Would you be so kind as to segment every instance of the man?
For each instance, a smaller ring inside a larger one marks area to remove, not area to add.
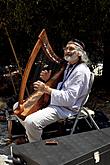
[[[90,71],[87,65],[88,59],[88,58],[85,51],[84,50],[84,45],[80,42],[77,40],[73,41],[69,41],[64,49],[64,58],[68,63],[64,73],[63,81],[58,84],[57,89],[50,88],[49,86],[45,85],[45,83],[41,81],[34,82],[33,87],[34,85],[34,90],[42,90],[46,93],[47,93],[51,96],[50,103],[47,107],[32,114],[26,117],[24,121],[24,127],[25,127],[29,142],[34,142],[40,140],[42,134],[43,128],[50,124],[59,120],[60,119],[64,119],[68,117],[68,116],[72,116],[76,114],[78,111],[84,98],[88,91],[89,85],[90,75]],[[49,72],[46,70],[41,72],[40,77],[45,81],[50,78],[51,72],[50,70]]]

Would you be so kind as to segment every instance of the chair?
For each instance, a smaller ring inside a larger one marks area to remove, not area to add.
[[[79,120],[83,118],[84,120],[85,118],[85,120],[90,127],[92,127],[92,124],[91,126],[92,123],[95,128],[99,130],[100,129],[96,122],[95,121],[92,116],[94,115],[94,111],[91,110],[86,107],[84,107],[89,97],[89,95],[91,91],[92,86],[94,81],[94,75],[91,71],[91,74],[89,84],[89,89],[86,95],[85,96],[84,100],[83,100],[80,108],[77,115],[76,116],[68,117],[67,121],[68,120],[74,119],[74,123],[72,128],[71,129],[70,134],[73,134],[75,131],[78,121]],[[88,121],[87,117],[88,118],[90,119],[91,123]]]

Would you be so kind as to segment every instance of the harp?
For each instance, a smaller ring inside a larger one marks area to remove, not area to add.
[[[31,94],[31,95],[26,98],[24,98],[25,91],[27,82],[31,69],[32,66],[35,60],[38,55],[39,52],[42,48],[42,50],[47,57],[52,61],[58,64],[60,67],[59,71],[58,71],[45,83],[51,87],[53,87],[57,84],[61,77],[61,76],[63,73],[65,66],[62,59],[57,56],[54,52],[49,42],[45,29],[43,29],[38,37],[38,39],[34,47],[30,56],[22,77],[22,80],[19,95],[18,101],[18,105],[16,109],[14,110],[14,114],[18,116],[20,118],[24,120],[26,116],[37,111],[41,108],[43,108],[47,104],[49,97],[49,96],[42,91],[36,91]]]

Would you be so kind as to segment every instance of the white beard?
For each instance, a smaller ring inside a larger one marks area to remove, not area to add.
[[[78,55],[75,53],[71,56],[67,55],[67,57],[65,54],[64,59],[69,62],[73,62],[79,59]]]

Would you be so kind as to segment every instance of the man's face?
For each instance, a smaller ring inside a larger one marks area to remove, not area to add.
[[[80,56],[77,50],[77,46],[73,43],[68,43],[64,49],[64,59],[69,62],[72,63],[77,62],[79,60],[79,56]]]

